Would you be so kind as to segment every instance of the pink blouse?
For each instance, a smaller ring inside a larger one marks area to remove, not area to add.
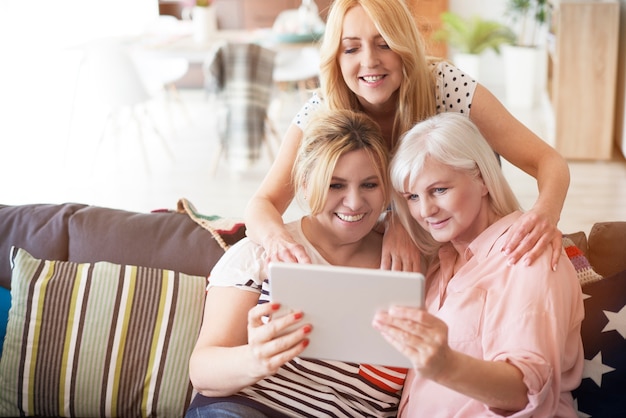
[[[425,302],[428,311],[445,321],[449,328],[449,343],[451,348],[469,355],[491,361],[507,361],[520,369],[528,389],[528,403],[525,409],[508,417],[576,417],[570,392],[580,384],[584,358],[580,330],[581,322],[584,315],[581,289],[573,266],[563,251],[556,273],[550,269],[551,253],[547,251],[529,267],[520,262],[513,266],[507,266],[505,255],[501,251],[509,227],[522,214],[516,211],[493,224],[471,243],[465,255],[467,263],[452,277],[456,251],[449,243],[440,250],[441,266],[427,274],[429,286]],[[486,405],[419,376],[412,369],[408,374],[400,406],[399,417],[476,417],[499,416],[497,412],[490,410]]]

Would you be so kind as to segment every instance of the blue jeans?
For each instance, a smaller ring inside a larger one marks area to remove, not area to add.
[[[269,418],[267,415],[249,406],[233,402],[219,402],[202,406],[187,411],[185,418]]]

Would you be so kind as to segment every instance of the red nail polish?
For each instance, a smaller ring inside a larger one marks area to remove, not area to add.
[[[301,312],[296,312],[296,314],[295,312],[293,316],[294,318],[294,319],[298,320],[302,318],[303,317],[303,313]]]
[[[280,308],[280,304],[278,303],[272,303],[271,305],[271,309],[274,310],[278,310]]]
[[[312,327],[309,325],[305,325],[303,328],[303,332],[306,334],[310,333],[312,331]]]
[[[302,343],[303,347],[307,347],[309,344],[309,340],[307,339],[303,340]]]

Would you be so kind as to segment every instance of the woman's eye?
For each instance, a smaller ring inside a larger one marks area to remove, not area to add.
[[[419,196],[416,194],[408,194],[406,197],[408,201],[417,201],[419,200]]]
[[[446,192],[447,190],[447,188],[436,188],[432,191],[437,194],[442,194]]]
[[[338,190],[342,188],[344,186],[341,184],[333,183],[335,184],[330,184],[329,188],[331,189]]]
[[[373,189],[378,187],[378,184],[376,183],[364,183],[363,186],[364,188],[369,189]]]
[[[380,47],[383,49],[390,49],[390,48],[388,44],[384,43],[385,44],[381,44]]]
[[[351,54],[355,53],[357,49],[356,47],[351,47],[353,48],[347,48],[344,50],[344,54]]]

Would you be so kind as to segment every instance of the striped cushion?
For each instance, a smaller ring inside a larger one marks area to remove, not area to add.
[[[24,250],[13,248],[10,253],[13,261],[12,282],[12,301],[3,354],[0,363],[0,416],[36,415],[41,416],[138,416],[171,417],[183,416],[193,394],[188,375],[188,360],[201,325],[206,279],[165,270],[130,266],[122,266],[106,262],[87,264],[57,261],[43,261],[34,258]]]

